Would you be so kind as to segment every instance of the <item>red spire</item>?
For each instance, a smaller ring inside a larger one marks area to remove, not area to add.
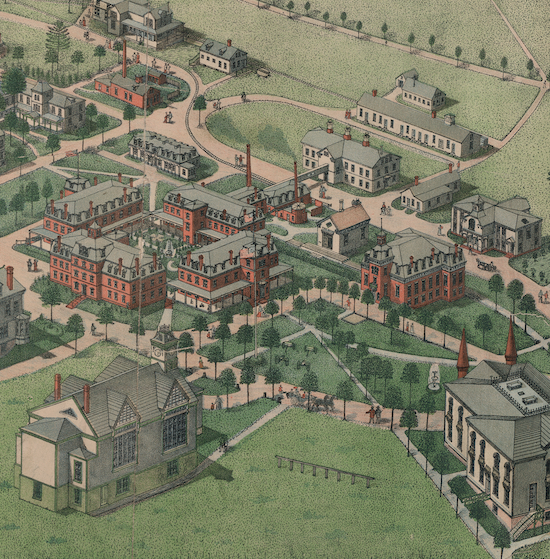
[[[506,364],[509,365],[515,365],[517,361],[517,353],[514,334],[513,332],[512,317],[510,317],[510,321],[508,338],[507,343],[505,354]]]
[[[466,376],[468,372],[469,363],[466,340],[465,335],[465,329],[463,329],[458,358],[457,362],[458,378],[462,378]]]

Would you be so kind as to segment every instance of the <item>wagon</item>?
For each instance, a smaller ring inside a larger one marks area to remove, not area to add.
[[[270,77],[270,72],[268,69],[264,68],[259,68],[256,73],[260,77],[266,78]]]
[[[480,260],[481,259],[476,259],[478,268],[489,272],[495,272],[497,271],[497,267],[491,262],[492,263],[486,263]]]

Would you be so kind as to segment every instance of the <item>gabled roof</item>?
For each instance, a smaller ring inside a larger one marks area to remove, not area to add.
[[[401,77],[402,77],[405,79],[409,78],[413,78],[418,79],[419,74],[415,68],[412,69],[407,71],[399,75],[398,78]]]
[[[48,92],[53,90],[53,88],[47,82],[43,80],[39,80],[36,84],[36,85],[32,87],[31,91],[38,93],[43,93]]]
[[[0,285],[4,287],[1,290],[0,300],[19,293],[24,293],[26,290],[19,281],[15,277],[14,273],[13,280],[13,289],[9,290],[7,286],[7,275],[6,266],[3,266],[0,270]]]
[[[361,204],[354,205],[356,206],[351,206],[340,212],[336,212],[321,222],[324,223],[328,220],[333,221],[336,231],[344,231],[349,228],[364,223],[368,223],[371,219]]]
[[[433,198],[439,195],[445,194],[451,191],[450,184],[460,180],[460,175],[458,171],[455,170],[450,173],[446,172],[435,177],[430,178],[426,180],[420,181],[418,185],[414,185],[402,191],[410,190],[411,194],[420,201],[425,201]]]
[[[441,91],[437,88],[419,81],[416,79],[409,77],[405,79],[405,82],[402,87],[403,91],[409,93],[418,95],[421,97],[429,99],[432,99]]]
[[[245,54],[247,53],[233,46],[227,46],[227,44],[221,43],[212,39],[206,39],[200,47],[200,51],[208,53],[216,57],[221,58],[225,60],[229,60],[238,52]]]
[[[44,418],[27,425],[21,428],[22,430],[39,436],[55,442],[63,440],[72,437],[81,433],[81,431],[69,420],[62,418]]]

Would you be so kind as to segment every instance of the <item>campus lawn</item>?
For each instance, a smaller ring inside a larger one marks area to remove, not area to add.
[[[546,287],[550,282],[550,275],[546,276],[550,271],[550,237],[543,237],[540,250],[526,254],[527,255],[512,258],[508,261],[510,266],[541,286]],[[541,291],[546,291],[546,288]]]
[[[281,226],[274,224],[266,224],[266,229],[271,232],[281,236],[286,236],[289,234],[288,233],[287,229]],[[299,237],[300,235],[296,236]],[[309,234],[304,234],[307,235]]]
[[[112,173],[120,173],[133,176],[141,176],[143,172],[135,168],[125,165],[100,155],[88,153],[83,153],[78,157],[66,157],[58,160],[52,165],[66,168],[77,169],[79,165],[81,170]],[[78,165],[78,159],[80,159],[80,163]]]
[[[5,164],[1,169],[1,173],[4,174],[13,169],[19,167],[22,161],[23,168],[27,162],[28,163],[35,160],[36,156],[31,149],[16,137],[10,137],[7,132],[5,139]],[[21,160],[15,156],[15,150],[22,146],[25,151],[25,157]]]
[[[203,395],[226,395],[226,389],[219,381],[219,376],[221,373],[221,369],[218,370],[217,380],[208,377],[200,378],[196,379],[193,383],[194,385],[203,389]],[[238,391],[236,387],[232,387],[228,393],[232,394]],[[212,377],[214,373],[212,369]],[[213,369],[213,365],[211,368]]]
[[[273,322],[273,327],[277,329],[281,338],[285,337],[300,331],[304,328],[296,324],[292,321],[285,317],[275,316]],[[232,337],[225,341],[224,350],[224,359],[227,361],[243,354],[244,345],[237,343],[237,335],[233,333]],[[262,333],[271,326],[271,318],[259,324],[257,328],[257,343],[258,347],[262,347],[261,340]],[[211,344],[205,345],[196,353],[207,357],[211,347],[218,345],[221,349],[222,343],[220,339]],[[254,350],[254,341],[247,344],[246,349],[247,353]],[[254,322],[253,315],[249,315],[249,324],[253,326]],[[203,341],[206,337],[206,332],[203,332]]]
[[[162,101],[171,103],[183,101],[188,97],[190,90],[188,83],[172,75],[169,78],[179,84],[180,94],[172,99],[168,100],[167,95],[179,89],[174,85],[167,83],[162,85],[152,84],[155,88],[160,90]],[[141,63],[139,64],[133,64],[128,67],[127,72],[127,76],[133,80],[136,76],[144,76],[146,65]],[[160,70],[162,71],[163,65],[161,64]]]
[[[97,178],[98,184],[109,180],[113,180],[118,182],[118,173],[113,173],[109,175],[96,173],[91,173],[80,170],[79,174],[76,169],[74,171],[68,170],[66,172],[76,177],[77,173],[80,177],[80,178],[84,178],[89,180],[91,186],[95,185],[94,184],[94,178]],[[130,181],[129,177],[122,176],[121,183],[127,185]]]
[[[228,176],[206,184],[207,189],[223,194],[229,194],[234,191],[246,187],[246,175],[244,174],[236,174]],[[258,190],[263,190],[267,185],[260,181],[253,178],[252,181],[252,186],[258,188]],[[243,162],[245,162],[245,158],[243,158]]]
[[[163,181],[159,181],[156,188],[155,207],[154,209],[159,209],[163,207],[163,201],[167,193],[168,193],[176,188],[180,185]]]
[[[75,93],[92,101],[110,106],[121,111],[124,111],[124,107],[128,104],[123,101],[112,97],[104,93],[95,90],[93,81],[92,83],[85,86],[81,89],[75,89]],[[143,110],[136,107],[135,110],[136,114],[136,118],[143,117]],[[148,116],[152,112],[150,108],[148,111]]]
[[[217,80],[227,77],[227,74],[220,71],[198,64],[189,69],[197,74],[204,85],[209,84]]]
[[[29,18],[37,21],[41,21],[49,24],[53,24],[59,19],[75,23],[82,13],[83,9],[80,2],[71,2],[71,14],[68,10],[68,3],[63,2],[61,3],[57,2],[43,1],[37,4],[24,0],[26,1],[14,3],[12,2],[3,4],[2,9],[4,12]],[[19,44],[26,46],[25,42],[21,41]]]
[[[143,130],[139,129],[136,129],[131,132],[124,134],[115,138],[109,139],[99,146],[100,149],[107,151],[116,155],[123,155],[129,152],[129,148],[128,145],[135,135],[143,134]]]
[[[293,239],[301,242],[306,243],[317,244],[317,234],[315,233],[301,233],[294,235]]]
[[[201,310],[184,304],[178,301],[176,301],[173,306],[172,318],[172,322],[171,326],[173,331],[181,331],[191,329],[193,320],[197,316],[204,316],[208,324],[219,320],[219,312],[213,313],[207,313]],[[238,312],[238,308],[237,304],[234,308],[228,307],[234,314]],[[203,332],[202,338],[206,340],[206,332]]]
[[[23,244],[15,245],[11,248],[16,251],[24,254],[34,259],[35,258],[49,264],[50,260],[49,251],[40,249],[40,248]]]
[[[46,141],[43,137],[39,137],[32,134],[25,134],[25,141],[31,144],[38,152],[39,156],[46,155],[51,155],[51,150],[46,148]],[[54,154],[56,153],[54,150]]]
[[[357,341],[365,340],[372,347],[412,355],[456,359],[456,353],[433,344],[424,341],[408,334],[404,334],[399,330],[393,330],[393,342],[390,342],[390,332],[389,328],[375,321],[369,319],[357,325],[352,325],[346,322],[339,321],[337,328],[341,331],[353,331]],[[302,322],[314,324],[319,314],[312,305],[313,299],[318,297],[315,288],[310,299],[310,303],[305,310],[301,312]],[[324,313],[335,312],[342,313],[344,309],[339,305],[325,301]],[[335,302],[341,300],[341,294],[335,293],[334,298]],[[293,315],[297,316],[297,311],[292,311]],[[330,335],[330,328],[325,332]]]
[[[518,355],[518,362],[529,362],[536,368],[540,371],[545,374],[550,374],[550,358],[549,354],[546,350],[541,348],[531,352],[527,352],[520,355]]]
[[[438,454],[443,452],[449,457],[449,466],[441,472],[435,468],[438,473],[445,475],[466,470],[465,465],[456,458],[456,456],[447,450],[444,445],[444,433],[441,431],[410,430],[410,440],[424,456],[428,458],[428,462],[433,465],[433,458]],[[430,438],[434,444],[434,448],[426,455],[426,442]],[[419,418],[419,424],[422,424],[422,419],[426,414],[418,414]]]

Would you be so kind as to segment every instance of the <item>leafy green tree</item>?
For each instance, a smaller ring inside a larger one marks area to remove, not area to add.
[[[507,294],[509,298],[513,300],[513,314],[515,320],[515,309],[516,301],[518,301],[522,298],[524,289],[523,283],[519,279],[514,279],[508,284],[507,289]]]
[[[215,369],[215,376],[214,380],[217,381],[217,364],[224,361],[223,353],[221,348],[217,345],[213,345],[208,348],[207,357],[210,362],[214,363]]]
[[[425,455],[425,477],[427,477],[428,467],[428,457],[434,453],[436,449],[436,443],[433,437],[426,433],[425,433],[422,441],[423,447],[422,449]]]
[[[347,16],[346,12],[342,12],[340,16],[340,18],[342,22],[342,26],[345,27],[345,22],[347,18]]]
[[[33,206],[34,202],[39,201],[40,197],[39,187],[37,182],[33,180],[28,183],[25,188],[25,195],[26,201],[31,202],[31,216],[34,215]]]
[[[383,32],[384,40],[386,40],[386,34],[388,30],[388,27],[386,22],[384,22],[381,28],[382,34]]]
[[[436,471],[440,472],[440,488],[439,486],[440,498],[442,494],[442,478],[444,473],[447,473],[450,463],[449,455],[445,449],[442,450],[432,458],[432,465]]]
[[[18,125],[18,129],[22,136],[23,142],[24,144],[25,142],[25,134],[29,134],[30,128],[29,123],[25,120],[21,120]]]
[[[22,46],[15,46],[13,49],[12,56],[14,60],[22,60],[24,57],[24,47]]]
[[[244,365],[240,376],[240,383],[246,385],[247,389],[247,405],[249,405],[249,388],[250,384],[256,383],[256,375],[252,366],[247,363],[245,367]]]
[[[336,397],[344,402],[343,416],[344,422],[346,419],[346,402],[353,398],[353,384],[349,378],[340,382],[337,386],[336,393]]]
[[[508,65],[508,61],[507,57],[503,56],[501,60],[500,65],[502,69],[502,79],[504,79],[504,73]]]
[[[136,111],[134,106],[132,105],[126,104],[123,111],[123,119],[128,121],[129,125],[129,134],[130,132],[131,121],[135,119],[136,117]]]
[[[282,381],[282,374],[279,368],[270,366],[266,372],[265,377],[265,384],[272,384],[272,399],[274,399],[274,386]]]
[[[283,305],[284,301],[288,299],[290,295],[288,288],[288,284],[287,284],[277,289],[277,296],[280,302],[281,315],[283,312]]]
[[[0,216],[2,215],[6,215],[8,210],[7,209],[7,205],[5,199],[1,198],[0,201]]]
[[[360,298],[361,294],[361,291],[359,286],[357,283],[353,283],[350,288],[349,292],[349,296],[353,301],[353,313],[355,313],[356,303],[356,301]]]
[[[394,375],[393,367],[391,361],[387,360],[381,360],[380,365],[377,376],[384,380],[384,400],[386,399],[387,387],[387,380],[393,379],[393,373]]]
[[[231,308],[225,308],[220,311],[219,316],[219,320],[220,324],[224,324],[226,325],[233,324],[234,320],[234,317],[233,312]]]
[[[337,331],[333,336],[333,343],[336,347],[337,349],[337,353],[338,363],[340,366],[340,355],[341,349],[345,346],[346,342],[346,337],[345,333],[341,331]]]
[[[272,363],[272,359],[273,349],[280,346],[281,340],[279,332],[273,327],[270,327],[262,332],[261,342],[262,346],[270,348],[270,359],[269,364],[271,368]]]
[[[194,349],[194,341],[192,336],[189,332],[185,331],[180,335],[178,342],[177,349],[185,353],[185,367],[186,373],[188,372],[187,357],[188,353],[193,353]]]
[[[343,300],[344,296],[345,296],[349,294],[349,281],[347,280],[340,280],[338,284],[338,291],[342,296],[341,305],[343,306],[344,305]]]
[[[307,1],[304,6],[305,12],[306,10],[306,15],[309,15],[309,10],[311,9],[311,5],[309,1]]]
[[[425,306],[420,309],[417,315],[417,319],[420,324],[423,325],[423,340],[426,341],[426,327],[432,323],[434,319],[434,312],[428,307],[430,306]]]
[[[394,307],[388,313],[386,325],[390,328],[390,344],[394,343],[393,342],[393,330],[399,327],[400,318],[398,309]]]
[[[443,346],[445,349],[446,341],[446,336],[448,332],[456,327],[454,320],[447,314],[443,314],[438,321],[438,327],[444,334]]]
[[[405,366],[402,372],[401,381],[409,384],[410,391],[409,394],[409,407],[411,406],[412,396],[412,384],[418,384],[420,381],[420,373],[416,363],[409,362]]]
[[[55,134],[50,134],[47,139],[46,144],[46,149],[50,150],[52,155],[52,162],[55,162],[55,159],[54,152],[60,149],[61,146],[59,137]]]
[[[72,314],[69,318],[67,322],[67,330],[74,333],[75,339],[74,337],[75,345],[75,356],[77,353],[77,342],[79,335],[84,334],[84,327],[82,318],[80,314]]]
[[[82,51],[78,50],[74,50],[71,56],[71,63],[77,65],[77,74],[79,74],[79,66],[80,64],[85,62],[85,58]]]
[[[510,534],[504,525],[499,523],[496,529],[494,536],[494,548],[501,548],[501,559],[503,556],[503,552],[504,548],[510,548],[511,542]]]
[[[294,282],[287,284],[289,294],[292,296],[293,302],[294,302],[296,296],[299,295],[300,291],[300,287],[298,281],[294,281]]]
[[[532,59],[529,59],[526,66],[529,73],[529,77],[531,77],[534,66],[534,63]]]
[[[114,314],[113,309],[111,305],[107,304],[108,305],[102,305],[98,314],[97,315],[97,320],[99,324],[105,325],[105,341],[107,341],[107,337],[108,325],[114,324]]]
[[[117,64],[121,63],[120,62],[120,54],[123,50],[123,43],[120,41],[116,41],[113,46],[113,49],[116,53],[117,51]]]
[[[383,320],[383,324],[387,323],[386,322],[386,313],[393,308],[393,304],[388,296],[383,296],[385,297],[382,297],[379,303],[379,309],[384,311]]]
[[[138,352],[139,340],[139,336],[144,336],[146,332],[144,322],[140,320],[138,316],[135,316],[132,320],[131,327],[130,325],[129,333],[136,334],[136,352]]]
[[[105,129],[109,126],[109,117],[105,114],[103,113],[98,116],[96,123],[97,125],[101,131],[102,135],[102,143],[104,143],[104,133]]]
[[[323,297],[322,296],[322,291],[326,286],[327,282],[326,278],[322,277],[323,276],[318,276],[315,280],[314,285],[315,289],[319,289],[319,298]]]
[[[47,50],[45,54],[45,63],[53,65],[52,66],[52,70],[51,71],[53,76],[54,69],[53,66],[55,65],[54,64],[58,63],[59,58],[57,52],[53,50]]]
[[[391,383],[388,387],[387,394],[384,401],[384,406],[392,410],[390,430],[393,430],[394,413],[395,409],[403,409],[403,400],[401,391],[399,387]]]
[[[433,52],[433,48],[435,44],[436,38],[434,34],[430,35],[429,40],[430,51]]]
[[[14,96],[24,92],[26,88],[26,78],[21,68],[14,66],[4,72],[2,78],[2,93]]]
[[[310,401],[311,391],[318,391],[318,378],[316,373],[311,369],[305,373],[302,379],[301,386],[308,394],[308,411],[310,411]]]
[[[46,200],[50,199],[53,193],[53,186],[52,186],[50,178],[49,177],[45,179],[45,180],[42,187],[42,192],[41,190],[42,195]]]
[[[410,306],[406,303],[403,303],[399,305],[398,310],[399,316],[403,318],[402,332],[404,333],[405,329],[405,320],[409,318],[412,314],[412,310]]]
[[[287,3],[287,6],[289,17],[291,17],[291,12],[294,8],[295,6],[293,1],[291,0]]]
[[[367,313],[366,317],[368,320],[368,312],[369,306],[370,304],[374,304],[375,300],[375,299],[374,295],[370,289],[365,289],[362,294],[361,299],[361,303],[367,305]]]
[[[361,377],[364,381],[365,390],[368,391],[368,381],[369,377],[376,378],[381,366],[382,360],[377,356],[370,355],[361,360],[360,366],[360,370],[359,370]]]
[[[24,208],[24,204],[25,202],[23,193],[24,192],[20,191],[13,195],[9,205],[9,210],[15,212],[15,223],[17,226],[17,216],[18,212],[22,212]]]
[[[78,137],[82,139],[82,144],[81,151],[84,151],[84,141],[91,133],[91,121],[87,120],[86,120],[84,124],[84,125],[77,129],[77,133]]]
[[[407,429],[407,456],[411,455],[410,454],[410,429],[418,426],[418,419],[415,410],[409,408],[403,411],[400,420],[400,426]]]
[[[308,276],[302,278],[301,283],[301,287],[306,293],[306,303],[309,303],[309,291],[313,289],[314,287],[312,278]]]
[[[307,306],[306,302],[302,296],[300,295],[294,300],[293,305],[293,309],[298,312],[299,322],[301,325],[301,311],[305,310]]]
[[[10,147],[12,144],[12,130],[16,127],[18,123],[18,119],[16,113],[14,112],[10,112],[5,116],[4,121],[4,125],[7,126],[10,132]]]
[[[201,336],[203,332],[208,330],[208,325],[207,321],[205,317],[201,315],[198,315],[193,318],[191,328],[199,333],[199,351],[201,348]]]
[[[269,300],[266,305],[265,308],[265,312],[271,316],[271,324],[273,328],[273,323],[274,315],[278,313],[279,311],[279,307],[275,301],[273,300]]]
[[[22,174],[22,165],[25,163],[28,156],[26,151],[24,147],[22,145],[18,145],[13,152],[13,158],[18,160],[19,161],[20,173],[20,177]]]
[[[101,72],[101,58],[106,56],[106,49],[101,45],[99,45],[95,47],[93,54],[93,56],[98,58],[98,71]]]
[[[358,39],[359,37],[360,32],[362,29],[363,25],[361,21],[357,21],[356,24],[356,28],[358,35]]]
[[[236,377],[232,368],[225,368],[221,373],[219,381],[220,383],[226,391],[226,408],[228,411],[229,407],[228,398],[229,390],[235,387],[236,381]]]
[[[51,282],[44,290],[40,297],[43,306],[45,307],[50,306],[50,311],[51,313],[50,320],[53,324],[53,306],[61,305],[62,301],[60,290],[59,287],[56,283]]]
[[[329,13],[328,11],[324,13],[322,17],[325,23],[325,28],[327,27],[327,23],[329,19]]]
[[[86,106],[85,113],[87,118],[92,119],[98,115],[97,107],[94,103],[90,103]]]
[[[527,319],[528,313],[533,313],[536,309],[536,304],[534,299],[531,294],[525,294],[520,301],[518,306],[518,310],[525,313],[524,324],[524,331],[527,332]]]
[[[252,342],[254,338],[254,330],[252,326],[248,325],[242,325],[237,332],[236,337],[237,343],[243,344],[243,359],[247,360],[246,359],[246,345]]]
[[[69,30],[63,21],[57,20],[55,24],[48,27],[48,31],[46,34],[46,50],[55,52],[57,55],[57,64],[59,64],[59,58],[62,51],[67,51],[70,47],[70,41]]]
[[[504,290],[504,283],[502,277],[498,274],[494,274],[490,279],[488,284],[489,290],[495,293],[495,310],[497,309],[497,305],[498,295],[500,293]]]
[[[201,95],[196,98],[193,106],[193,110],[198,110],[199,112],[199,122],[198,126],[200,127],[201,126],[200,119],[200,112],[201,110],[205,110],[207,108],[205,99],[203,95]]]
[[[426,432],[428,429],[428,424],[429,416],[435,413],[437,410],[434,393],[428,390],[427,390],[420,399],[418,403],[418,411],[421,413],[426,413]]]
[[[457,66],[458,68],[458,63],[462,53],[462,48],[459,46],[458,45],[455,49],[455,57],[457,60]]]
[[[485,349],[485,333],[491,331],[493,327],[492,320],[488,314],[485,313],[478,316],[475,322],[474,327],[478,330],[482,332],[482,344]]]
[[[330,294],[330,301],[332,304],[332,298],[333,294],[337,292],[338,287],[338,283],[337,279],[333,276],[332,276],[327,279],[326,284],[326,289]]]
[[[479,537],[478,533],[479,527],[479,522],[487,516],[488,509],[487,508],[483,501],[474,501],[471,506],[469,510],[469,516],[476,521],[476,544],[479,545]]]
[[[246,323],[248,326],[248,316],[252,314],[253,314],[254,311],[249,301],[248,300],[244,300],[239,307],[239,314],[242,316],[246,316]]]
[[[408,41],[410,45],[410,51],[412,54],[412,44],[413,44],[415,40],[415,36],[414,33],[411,32],[408,38]]]
[[[6,101],[4,97],[5,96],[0,95],[0,112],[2,112],[6,110]]]
[[[484,65],[484,61],[486,57],[486,52],[484,48],[483,48],[480,50],[479,57],[481,65],[482,66]]]
[[[215,338],[222,341],[222,360],[224,357],[224,347],[225,341],[231,337],[231,333],[230,329],[228,325],[221,323],[216,329],[215,334]]]

